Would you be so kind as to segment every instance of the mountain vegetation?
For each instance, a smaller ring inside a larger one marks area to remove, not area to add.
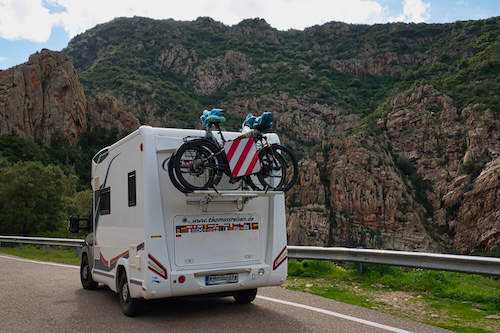
[[[444,24],[414,24],[352,25],[334,22],[308,28],[303,31],[278,31],[260,19],[245,20],[234,26],[228,27],[209,18],[200,18],[193,22],[137,18],[120,18],[98,26],[74,38],[65,51],[73,60],[87,93],[93,95],[105,90],[122,99],[124,104],[133,105],[139,117],[148,120],[147,106],[153,108],[155,118],[168,114],[166,125],[180,127],[195,126],[201,108],[212,106],[230,106],[230,100],[285,92],[298,97],[306,97],[315,103],[335,106],[363,116],[373,113],[388,97],[414,86],[431,84],[454,100],[458,107],[478,103],[498,113],[500,104],[498,74],[500,70],[500,18]]]
[[[204,108],[221,107],[227,111],[226,130],[237,130],[246,113],[274,112],[276,119],[275,129],[285,144],[294,148],[301,160],[299,185],[287,194],[287,217],[289,241],[294,244],[335,245],[472,253],[493,251],[500,242],[500,203],[497,198],[500,184],[500,135],[498,130],[500,109],[500,17],[446,24],[402,24],[356,25],[332,22],[299,30],[278,31],[261,19],[247,19],[230,27],[206,17],[191,21],[157,20],[136,17],[118,19],[97,26],[73,38],[62,54],[45,51],[33,56],[28,63],[0,73],[0,134],[4,135],[1,153],[13,166],[21,161],[38,160],[48,167],[55,163],[66,175],[77,174],[77,190],[83,191],[89,179],[90,157],[100,147],[144,124],[166,127],[200,128],[199,115]],[[30,90],[41,92],[30,98]]]

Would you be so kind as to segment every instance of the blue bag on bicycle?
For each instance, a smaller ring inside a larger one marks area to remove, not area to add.
[[[201,121],[204,127],[209,127],[213,124],[218,123],[216,124],[225,122],[226,119],[223,115],[223,110],[219,109],[212,109],[211,111],[205,110],[200,118]]]
[[[249,127],[252,129],[256,129],[260,131],[265,131],[271,128],[273,124],[274,117],[272,113],[273,112],[264,112],[261,116],[257,117],[253,116],[252,114],[248,114],[244,122],[244,125]]]

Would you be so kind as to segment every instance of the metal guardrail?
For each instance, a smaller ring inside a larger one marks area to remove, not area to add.
[[[294,259],[309,259],[366,263],[381,264],[419,268],[451,271],[469,273],[481,274],[500,275],[500,258],[430,253],[384,250],[332,247],[292,246],[288,246],[288,257]],[[80,239],[50,238],[13,236],[0,236],[0,243],[37,244],[49,246],[69,246],[78,248],[83,245],[84,240]]]
[[[16,236],[0,236],[0,243],[8,243],[29,244],[33,244],[55,246],[62,246],[81,247],[85,240],[79,239],[55,238],[30,237]]]
[[[288,257],[295,259],[315,259],[320,260],[343,261],[392,265],[429,269],[482,274],[500,275],[500,258],[459,255],[442,254],[418,252],[365,249],[334,247],[329,248],[323,247],[299,246],[288,246]]]

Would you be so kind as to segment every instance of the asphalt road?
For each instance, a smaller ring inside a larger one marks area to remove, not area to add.
[[[231,297],[221,298],[194,297],[147,302],[145,312],[142,316],[134,318],[125,317],[121,312],[117,296],[107,288],[100,288],[95,291],[87,291],[81,288],[78,267],[40,262],[0,255],[0,332],[154,332],[158,331],[189,332],[354,332],[447,332],[444,330],[309,294],[291,291],[276,287],[264,288],[259,289],[258,297],[251,305],[237,305]]]

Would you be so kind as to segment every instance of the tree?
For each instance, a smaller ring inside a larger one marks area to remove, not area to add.
[[[0,170],[0,234],[18,234],[27,235],[42,231],[53,231],[64,221],[65,195],[70,191],[68,183],[69,179],[58,166],[51,165],[45,166],[40,162],[27,161],[5,166]]]
[[[93,194],[92,190],[88,189],[74,193],[71,197],[68,197],[69,201],[70,201],[68,205],[66,210],[69,215],[75,213],[81,216],[81,217],[85,217],[89,216],[92,212],[92,206]]]

